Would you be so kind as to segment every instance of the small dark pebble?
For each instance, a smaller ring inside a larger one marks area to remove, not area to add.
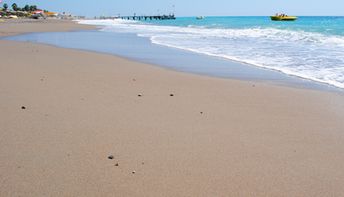
[[[143,165],[146,163],[142,162],[142,166]]]
[[[107,158],[111,160],[115,158],[114,157],[113,155],[109,155],[111,156],[107,156],[109,157]]]
[[[200,112],[200,114],[203,114],[203,112]]]
[[[119,166],[118,162],[117,164],[116,162],[115,166]]]
[[[171,97],[175,96],[173,95],[175,94],[170,94]]]
[[[138,97],[142,97],[143,95],[142,94],[138,94]]]
[[[26,109],[26,107],[24,106],[22,106],[21,109]]]
[[[136,172],[137,171],[132,171],[132,174],[135,174]]]

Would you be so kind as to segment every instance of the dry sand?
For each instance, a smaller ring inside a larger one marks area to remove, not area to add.
[[[95,29],[95,27],[94,26],[84,25],[76,25],[74,21],[68,20],[59,20],[51,19],[47,20],[41,19],[37,20],[31,19],[16,19],[18,20],[10,19],[0,21],[0,36],[7,36],[21,34],[31,32],[60,32],[67,31],[82,30],[86,30]]]
[[[344,94],[276,86],[267,84],[199,76],[171,71],[145,64],[134,62],[113,56],[59,48],[29,43],[23,43],[1,40],[0,47],[0,196],[344,196]],[[7,22],[6,28],[0,23],[0,35],[37,31],[63,31],[85,27],[68,23],[57,25],[48,22],[16,24]],[[113,155],[113,159],[108,159],[108,155]]]

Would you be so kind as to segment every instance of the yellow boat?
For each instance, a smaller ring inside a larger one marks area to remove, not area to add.
[[[271,18],[270,16],[271,20],[276,21],[293,21],[297,20],[297,17],[295,16],[271,16]]]

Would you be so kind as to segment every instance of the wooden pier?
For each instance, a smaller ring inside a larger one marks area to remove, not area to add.
[[[171,15],[161,15],[149,16],[143,15],[145,16],[139,16],[133,15],[135,16],[123,16],[117,17],[124,20],[175,20],[176,18],[174,14],[169,14]]]
[[[148,15],[139,16],[133,15],[135,16],[121,16],[109,17],[103,16],[99,17],[95,17],[95,19],[114,19],[131,20],[175,20],[176,18],[174,14],[171,14],[167,15],[162,15],[146,16]]]

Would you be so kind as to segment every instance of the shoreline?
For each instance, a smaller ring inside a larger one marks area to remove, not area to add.
[[[3,163],[0,167],[0,196],[67,196],[143,196],[245,196],[340,196],[344,194],[343,183],[344,123],[344,94],[272,85],[267,83],[216,78],[172,71],[159,67],[129,60],[111,55],[61,48],[38,44],[0,40],[0,55],[2,62],[0,70],[0,159]],[[8,28],[7,32],[39,31],[84,28],[77,24],[64,26],[61,22],[61,26],[46,24]]]
[[[190,18],[184,21],[178,21],[170,23],[160,22],[126,22],[126,20],[119,20],[114,22],[105,20],[87,20],[81,23],[88,24],[105,25],[103,31],[111,33],[115,33],[123,31],[139,35],[141,37],[145,37],[153,43],[169,47],[177,48],[202,54],[212,56],[221,57],[228,60],[239,60],[239,62],[245,62],[244,66],[248,63],[257,67],[263,67],[272,70],[277,70],[290,75],[296,76],[325,84],[330,84],[337,87],[343,88],[341,77],[341,60],[340,45],[335,44],[331,46],[331,39],[335,39],[337,34],[340,36],[340,32],[334,31],[327,36],[320,27],[317,33],[312,31],[313,25],[306,23],[299,27],[307,32],[307,28],[311,28],[311,32],[305,33],[296,29],[294,25],[290,25],[290,30],[282,30],[288,27],[283,25],[288,23],[281,23],[281,29],[278,25],[271,22],[253,17],[247,20],[242,18],[233,20],[228,17],[226,21],[219,18],[212,20],[204,21],[205,29],[194,20]],[[234,25],[241,21],[238,24],[249,22],[252,18],[258,26],[262,25],[262,29],[255,29],[255,24],[247,25],[250,27],[241,29],[239,25]],[[213,28],[211,24],[217,24],[225,29],[219,28]],[[315,20],[319,23],[328,19],[328,17]],[[279,52],[282,47],[285,51],[284,55]],[[300,45],[292,41],[300,39]],[[315,43],[322,43],[325,45],[312,45]],[[337,48],[339,52],[337,56],[335,56]],[[313,55],[315,59],[309,58]],[[170,31],[167,35],[165,31]],[[304,40],[304,36],[309,38]],[[271,54],[271,56],[266,56],[266,54]],[[188,38],[184,41],[183,37]],[[341,37],[337,42],[340,43]],[[285,42],[290,39],[291,42]]]
[[[288,74],[278,70],[270,69],[236,61],[187,51],[180,49],[157,45],[150,43],[148,39],[119,33],[115,34],[111,33],[111,38],[105,33],[101,33],[95,30],[76,31],[70,32],[51,32],[40,34],[34,33],[7,38],[6,40],[30,42],[34,43],[43,44],[56,47],[72,49],[104,54],[108,54],[130,60],[148,64],[163,68],[171,71],[182,72],[203,76],[244,81],[249,81],[259,83],[266,83],[274,85],[286,86],[295,88],[310,89],[333,92],[343,92],[343,89],[330,84],[320,82],[310,79]],[[125,40],[130,40],[131,45],[124,48]],[[101,47],[102,43],[106,43],[107,47]],[[93,37],[92,41],[88,41],[89,37]],[[55,41],[60,39],[60,43]],[[121,47],[116,47],[117,43]],[[135,48],[130,46],[135,44]],[[152,54],[147,55],[148,51]],[[105,39],[102,36],[110,38]],[[93,27],[99,27],[94,25]],[[208,65],[212,65],[210,68]]]

